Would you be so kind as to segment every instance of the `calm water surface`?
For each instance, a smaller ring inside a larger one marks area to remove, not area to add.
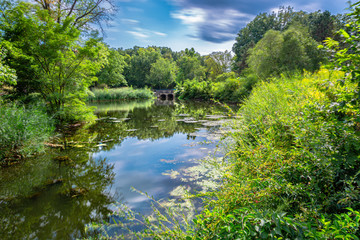
[[[191,159],[199,159],[212,153],[219,139],[219,129],[227,114],[226,109],[218,105],[198,103],[184,103],[148,101],[144,102],[112,103],[94,104],[98,118],[94,124],[67,130],[66,134],[57,136],[57,144],[65,146],[52,148],[42,155],[28,159],[20,164],[0,170],[0,239],[74,239],[83,237],[86,224],[107,220],[108,214],[112,212],[117,203],[124,203],[132,209],[143,214],[150,213],[149,199],[130,189],[133,188],[145,192],[157,199],[165,199],[173,189],[180,185],[189,184],[170,176],[172,172],[180,170],[195,164]]]

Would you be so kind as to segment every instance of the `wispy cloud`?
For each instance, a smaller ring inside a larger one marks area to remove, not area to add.
[[[121,22],[125,24],[134,25],[138,24],[140,22],[138,20],[132,19],[127,19],[123,18],[125,19],[121,19]]]
[[[164,37],[168,35],[167,34],[162,32],[149,30],[147,29],[136,27],[137,28],[133,28],[132,31],[126,31],[130,34],[139,39],[144,39],[156,36]]]
[[[150,36],[143,33],[136,31],[128,31],[126,32],[132,35],[137,38],[143,38],[141,39],[147,38]]]
[[[320,9],[325,10],[331,8],[336,9],[344,4],[339,0],[320,0],[315,2],[312,0],[273,0],[271,1],[263,0],[195,0],[167,0],[180,9],[171,13],[171,17],[175,19],[179,19],[182,23],[190,27],[194,31],[190,35],[206,41],[217,43],[222,43],[235,38],[237,32],[261,12],[270,12],[279,8],[279,6],[292,6],[296,10],[302,10],[312,12]]]

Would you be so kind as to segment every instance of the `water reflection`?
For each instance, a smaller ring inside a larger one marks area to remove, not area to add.
[[[92,104],[97,106],[96,113],[98,117],[96,122],[71,131],[57,139],[65,148],[51,149],[43,155],[31,158],[16,166],[0,170],[0,239],[73,239],[83,236],[85,225],[93,221],[101,223],[112,209],[112,203],[123,202],[136,211],[146,214],[150,209],[147,198],[130,190],[132,186],[158,199],[167,198],[172,190],[183,183],[181,179],[171,178],[167,173],[194,165],[191,159],[200,158],[207,155],[217,142],[221,116],[226,110],[220,106],[200,103],[156,103],[153,101]],[[198,142],[207,143],[205,147]]]

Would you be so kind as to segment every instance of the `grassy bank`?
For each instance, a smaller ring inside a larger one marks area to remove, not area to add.
[[[44,143],[52,134],[54,130],[54,126],[53,122],[44,111],[43,109],[39,107],[25,108],[24,106],[13,104],[4,104],[0,103],[0,114],[1,118],[0,125],[0,165],[6,165],[23,157],[28,156],[41,151],[44,149]]]
[[[120,100],[126,100],[145,99],[149,99],[154,98],[153,92],[149,89],[146,88],[142,89],[135,89],[131,87],[123,87],[125,88],[104,89],[94,89],[92,90],[92,94],[88,97],[88,101],[99,101]]]
[[[349,207],[359,212],[360,208],[359,181],[360,153],[359,116],[358,107],[343,103],[354,93],[355,85],[338,81],[343,75],[339,72],[330,73],[322,69],[318,74],[294,79],[277,79],[270,83],[262,83],[254,89],[250,97],[239,111],[240,121],[236,128],[237,132],[231,135],[235,143],[228,156],[230,170],[224,175],[226,182],[220,191],[215,193],[215,201],[208,201],[204,211],[197,218],[192,237],[196,239],[325,239],[356,239],[360,236],[359,229],[360,213],[350,211]]]

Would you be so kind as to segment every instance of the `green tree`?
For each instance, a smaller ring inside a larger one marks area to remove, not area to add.
[[[248,50],[253,47],[254,47],[257,42],[261,40],[267,31],[271,29],[280,30],[279,22],[276,18],[276,13],[269,14],[263,13],[256,16],[252,21],[239,31],[237,38],[236,36],[236,41],[232,49],[235,54],[233,67],[233,71],[240,72],[248,66],[246,60],[248,56]]]
[[[5,50],[6,49],[0,49],[0,87],[4,85],[4,84],[11,85],[16,85],[16,82],[17,78],[15,70],[12,69],[3,62],[4,58],[6,57]]]
[[[230,52],[226,50],[225,52],[217,51],[219,52],[213,52],[205,57],[204,66],[205,64],[206,72],[206,78],[208,79],[215,80],[217,76],[226,72],[229,72],[231,67],[232,61],[232,57],[231,52]]]
[[[201,64],[200,60],[195,56],[190,52],[192,56],[189,56],[188,54],[181,56],[177,62],[178,68],[179,70],[177,76],[177,82],[182,82],[188,79],[191,80],[195,78],[202,80],[205,78],[205,69]]]
[[[127,83],[123,74],[124,69],[126,66],[125,57],[119,54],[119,52],[113,49],[112,49],[110,50],[109,51],[108,62],[101,70],[97,75],[98,79],[98,84],[105,84],[110,87],[116,87],[127,86]]]
[[[175,62],[173,62],[167,59],[163,58],[159,58],[156,62],[151,65],[151,69],[149,74],[147,76],[147,82],[151,87],[156,88],[170,88],[174,87],[175,83],[176,74],[177,68]]]
[[[49,12],[31,4],[22,2],[17,6],[5,12],[6,18],[1,19],[1,28],[4,35],[3,39],[8,48],[14,66],[20,66],[22,62],[27,61],[32,64],[26,69],[28,73],[33,73],[33,80],[37,82],[34,86],[34,91],[40,93],[47,105],[48,112],[61,121],[77,121],[92,116],[91,112],[85,105],[84,101],[87,96],[89,86],[97,79],[95,75],[100,69],[106,61],[108,53],[106,47],[95,39],[91,38],[86,41],[80,39],[81,32],[73,25],[74,19],[69,17],[60,24],[53,19]],[[22,72],[25,70],[20,67],[19,69],[15,68],[16,72]]]
[[[262,39],[267,31],[270,30],[286,31],[290,26],[298,24],[305,26],[311,37],[317,41],[321,42],[327,37],[332,37],[338,29],[344,26],[343,15],[332,15],[327,11],[324,12],[318,11],[312,13],[308,13],[301,11],[296,12],[290,7],[280,7],[280,9],[277,13],[273,12],[269,14],[263,13],[258,15],[249,23],[243,28],[239,32],[234,45],[233,46],[233,51],[235,54],[233,66],[233,71],[240,72],[247,67],[247,60],[249,52],[248,50],[253,47]]]
[[[357,88],[353,97],[350,102],[354,104],[359,104],[360,100],[360,68],[359,70],[360,62],[360,1],[359,1],[352,5],[351,6],[352,11],[349,15],[350,19],[348,21],[346,25],[347,29],[340,29],[338,33],[343,38],[339,41],[329,38],[325,40],[326,47],[333,55],[331,63],[329,67],[332,68],[338,68],[345,72],[347,76],[347,79],[357,84]]]
[[[142,48],[138,49],[137,54],[132,56],[129,60],[129,61],[125,76],[127,80],[129,85],[141,88],[146,86],[150,84],[147,83],[147,76],[150,72],[152,66],[161,56],[160,52],[150,47],[146,49]]]
[[[71,24],[78,29],[87,30],[91,29],[90,24],[98,24],[101,28],[101,22],[105,20],[109,20],[111,15],[116,9],[114,5],[112,0],[68,0],[64,1],[60,0],[31,0],[36,4],[48,12],[49,16],[54,19],[57,23],[61,24],[67,21],[66,18],[72,18],[73,20]]]
[[[266,78],[272,75],[279,75],[280,73],[306,70],[313,71],[319,69],[322,58],[321,51],[317,47],[316,41],[311,38],[304,28],[298,26],[290,28],[284,32],[270,30],[265,34],[264,38],[259,41],[254,48],[249,51],[250,55],[248,61],[249,66],[252,71],[262,78]]]

